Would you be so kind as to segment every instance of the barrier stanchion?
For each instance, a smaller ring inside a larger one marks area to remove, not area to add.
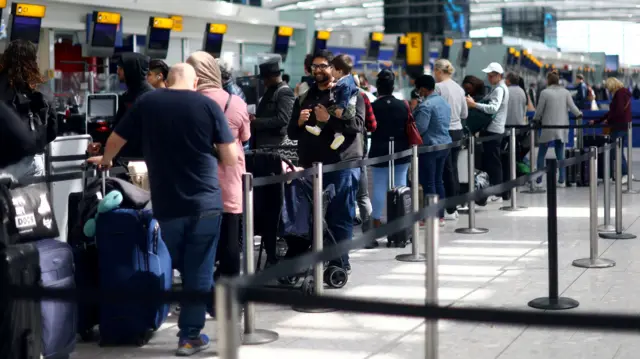
[[[604,223],[598,227],[598,232],[615,232],[615,227],[611,223],[611,215],[610,211],[611,207],[611,198],[610,194],[611,190],[611,164],[610,157],[611,153],[610,144],[605,146],[604,150],[602,154],[603,158],[603,184],[604,190],[603,197],[604,219]]]
[[[557,241],[558,237],[557,224],[557,199],[556,186],[557,162],[555,159],[547,160],[547,201],[548,217],[547,222],[548,242],[549,290],[548,297],[537,298],[529,302],[528,305],[533,308],[547,310],[559,310],[576,308],[579,304],[576,300],[564,297],[559,297],[558,268],[558,245]]]
[[[511,127],[510,132],[509,142],[510,170],[510,180],[515,180],[517,176],[516,165],[516,129]],[[500,210],[507,211],[522,211],[527,209],[527,207],[517,205],[517,187],[513,187],[510,192],[511,192],[510,206],[505,206],[500,208]]]
[[[574,260],[572,264],[577,267],[586,268],[606,268],[615,266],[615,262],[609,259],[599,258],[598,241],[599,241],[597,229],[598,212],[597,189],[597,161],[596,157],[598,151],[597,147],[591,147],[590,150],[592,156],[589,160],[589,204],[590,212],[589,219],[590,257]]]
[[[469,192],[475,191],[475,138],[471,135],[468,140],[468,182]],[[480,234],[487,233],[489,230],[485,228],[475,228],[475,201],[469,201],[468,206],[468,227],[464,228],[459,228],[455,230],[456,233],[465,234]]]
[[[530,173],[535,172],[536,168],[537,155],[536,150],[535,141],[535,137],[537,130],[534,126],[531,126],[529,133],[529,142],[530,150],[529,155],[530,169]],[[545,193],[546,191],[545,189],[536,187],[532,179],[528,190],[527,188],[520,193],[527,193],[532,194]]]
[[[239,308],[236,289],[231,283],[230,279],[226,278],[221,278],[215,286],[215,300],[218,335],[218,340],[217,351],[220,359],[239,359],[240,335],[238,325]]]
[[[413,145],[412,150],[411,167],[412,201],[412,205],[414,213],[419,211],[419,175],[418,146]],[[417,240],[419,237],[419,222],[413,223],[412,232],[412,252],[409,254],[396,255],[396,260],[404,262],[422,262],[426,260],[424,255],[419,253],[419,241]]]
[[[427,218],[427,226],[425,236],[425,250],[427,258],[426,269],[426,305],[438,305],[438,290],[439,286],[438,281],[438,260],[439,238],[439,218],[436,216]],[[425,359],[438,359],[438,320],[426,320],[425,336]],[[427,205],[431,206],[438,203],[438,196],[433,194],[427,195]]]
[[[636,190],[633,189],[633,155],[632,134],[633,130],[632,123],[629,122],[627,132],[627,144],[626,148],[627,152],[627,189],[622,193],[632,194],[636,194],[640,193]]]
[[[616,138],[615,171],[615,233],[600,233],[599,236],[604,239],[608,239],[625,240],[638,238],[635,235],[623,232],[624,230],[622,222],[622,153],[623,149],[622,142],[622,138]]]
[[[249,276],[255,274],[254,243],[254,215],[253,192],[253,176],[250,172],[243,174],[243,201],[244,209],[243,213],[244,231],[243,235],[244,241],[244,262],[244,275]],[[255,328],[255,308],[253,303],[247,302],[244,306],[244,332],[242,340],[242,344],[247,345],[253,345],[264,344],[276,341],[279,337],[278,333],[267,330]]]

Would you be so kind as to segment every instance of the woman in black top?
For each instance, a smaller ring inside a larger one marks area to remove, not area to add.
[[[378,75],[376,85],[378,92],[378,99],[372,103],[373,111],[377,120],[377,130],[371,134],[370,158],[379,157],[389,154],[389,141],[393,137],[395,153],[409,149],[409,145],[405,130],[405,126],[409,113],[407,101],[397,100],[393,95],[395,78],[393,72],[383,69]],[[389,187],[388,162],[372,166],[373,183],[372,206],[372,216],[374,228],[380,226],[383,209],[386,204],[386,194]],[[395,180],[395,186],[406,186],[410,157],[395,160],[394,176]]]

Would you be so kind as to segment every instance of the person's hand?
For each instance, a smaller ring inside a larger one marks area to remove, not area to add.
[[[608,125],[608,120],[604,120],[602,123],[605,125]]]
[[[255,114],[249,114],[249,117],[250,121],[254,121],[256,118]]]
[[[112,163],[111,161],[107,161],[102,157],[104,156],[93,156],[95,157],[90,157],[87,161],[87,162],[98,166],[99,169],[103,170],[107,170],[111,168],[112,167]]]
[[[305,110],[301,110],[298,122],[299,127],[303,126],[309,119],[310,117],[310,110],[308,109],[303,109]]]
[[[94,156],[99,155],[100,152],[102,147],[101,143],[97,142],[93,142],[89,144],[87,148],[87,151],[89,155]]]
[[[588,123],[589,126],[593,126],[595,123],[595,121],[594,120],[590,120]]]
[[[316,116],[316,121],[325,123],[329,121],[330,116],[325,106],[321,105],[317,105],[314,109],[315,116]]]
[[[474,99],[471,96],[467,95],[465,99],[466,99],[467,105],[470,108],[474,108],[476,107],[476,103]]]

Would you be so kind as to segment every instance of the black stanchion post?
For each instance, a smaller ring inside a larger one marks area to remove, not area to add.
[[[516,165],[516,129],[511,127],[510,132],[509,142],[510,174],[510,180],[515,180],[517,176]],[[516,198],[517,194],[517,187],[513,187],[510,192],[510,206],[505,206],[500,208],[500,210],[507,211],[522,211],[527,209],[527,207],[519,206],[518,207]]]
[[[469,192],[475,191],[475,138],[471,135],[468,140],[468,182]],[[468,206],[468,227],[463,228],[459,228],[455,230],[456,233],[465,234],[483,234],[488,232],[488,229],[484,228],[475,228],[475,201],[469,201]]]
[[[604,239],[608,239],[625,240],[638,238],[635,235],[623,232],[624,230],[622,220],[622,153],[623,149],[622,142],[622,138],[616,138],[615,170],[615,233],[600,233],[599,236]]]
[[[548,233],[548,254],[549,276],[549,293],[548,297],[543,297],[532,300],[527,304],[533,308],[547,310],[558,310],[571,309],[576,307],[580,304],[571,298],[559,297],[558,268],[558,245],[557,241],[558,237],[557,228],[557,199],[556,186],[557,160],[547,160],[547,195],[548,217],[547,227]]]
[[[413,212],[415,213],[419,211],[419,177],[418,173],[419,169],[418,152],[418,146],[414,145],[412,149],[411,167],[412,203]],[[419,241],[416,239],[419,238],[419,222],[413,223],[412,232],[412,253],[397,255],[396,260],[404,262],[423,262],[426,260],[424,255],[420,254],[419,249]]]
[[[243,220],[244,224],[244,263],[244,275],[249,276],[253,275],[255,271],[254,250],[254,216],[253,193],[253,177],[251,173],[247,173],[243,175],[243,194],[244,216]],[[255,328],[255,308],[253,303],[247,302],[244,307],[244,334],[242,340],[243,345],[254,345],[270,343],[277,340],[279,336],[277,332]]]

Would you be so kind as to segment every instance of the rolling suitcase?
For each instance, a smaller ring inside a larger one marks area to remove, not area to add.
[[[28,286],[36,286],[40,284],[40,273],[38,249],[34,243],[27,243],[7,246],[0,250],[0,307],[2,319],[0,323],[0,359],[40,359],[42,351],[42,327],[41,304],[40,300],[15,300],[7,296],[10,290],[6,288],[7,285]]]
[[[387,222],[390,222],[396,219],[412,213],[413,211],[411,199],[412,198],[411,189],[406,186],[395,187],[394,178],[394,167],[395,161],[392,159],[389,164],[389,190],[387,193]],[[395,247],[404,248],[407,243],[411,241],[411,228],[407,228],[398,232],[390,234],[387,239],[387,247]],[[395,153],[393,137],[392,139],[391,137],[389,145],[389,153],[391,154]]]
[[[109,212],[101,213],[97,220],[96,233],[96,242],[98,250],[100,282],[102,290],[126,291],[126,290],[150,292],[169,291],[172,286],[172,265],[169,252],[161,237],[159,223],[153,218],[150,210],[116,209]],[[169,311],[169,304],[132,302],[126,303],[110,303],[101,303],[100,314],[100,345],[122,345],[133,344],[141,346],[148,342],[154,331],[158,329],[167,318]]]
[[[567,167],[566,168],[566,184],[567,186],[571,186],[576,184],[576,165],[572,165]],[[565,159],[569,159],[574,157],[574,150],[572,149],[566,149],[565,152]]]
[[[607,135],[599,135],[595,134],[595,129],[593,129],[593,133],[589,135],[585,135],[583,138],[583,144],[586,151],[588,151],[589,148],[594,146],[599,148],[604,146],[610,142],[610,137]],[[597,176],[600,180],[604,178],[604,161],[598,160],[597,163]],[[602,154],[597,157],[601,159]],[[588,164],[588,161],[584,162]]]
[[[67,359],[75,349],[76,341],[76,317],[77,308],[75,303],[47,300],[42,302],[41,307],[43,330],[42,328],[43,359]],[[73,253],[70,246],[66,243],[53,239],[45,239],[34,243],[39,253],[39,258],[42,286],[46,288],[75,288]]]

